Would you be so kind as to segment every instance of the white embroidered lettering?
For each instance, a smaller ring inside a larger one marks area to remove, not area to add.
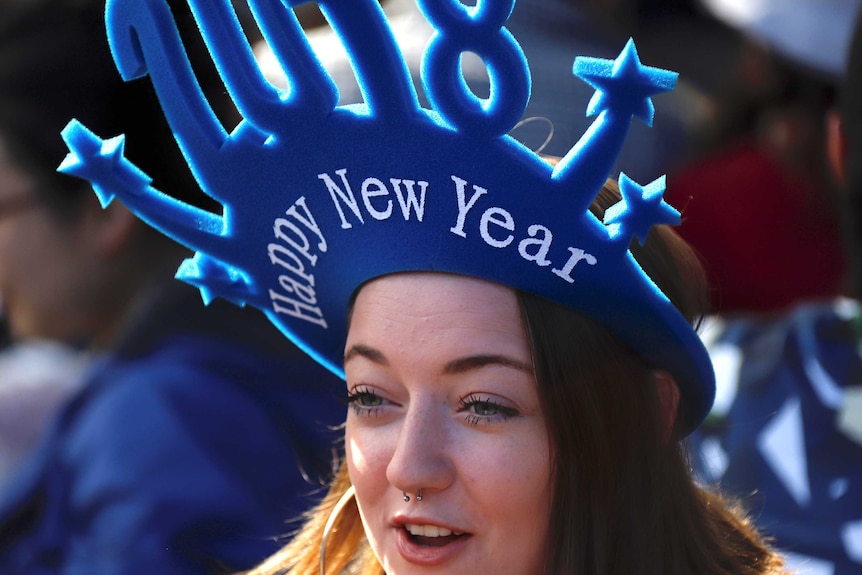
[[[312,275],[305,272],[305,267],[302,261],[294,252],[279,244],[274,243],[270,243],[267,247],[269,257],[272,264],[280,266],[296,274],[306,280],[309,285],[313,285],[314,279]],[[296,265],[291,265],[291,260]],[[286,256],[286,259],[280,256]]]
[[[552,242],[553,236],[551,232],[547,227],[536,224],[528,227],[527,231],[530,237],[522,240],[518,246],[518,250],[521,257],[528,261],[532,261],[541,266],[549,266],[552,262],[546,258]],[[537,246],[536,254],[530,254],[528,250],[529,246]],[[540,238],[535,238],[540,231],[544,235]]]
[[[308,229],[316,234],[319,239],[318,248],[321,252],[327,252],[327,244],[315,219],[307,207],[305,197],[301,196],[286,212],[286,214],[293,217]],[[297,211],[297,205],[303,210],[304,216]]]
[[[277,313],[281,313],[304,320],[327,329],[327,323],[323,317],[319,307],[309,305],[282,295],[272,290],[268,290],[273,304],[273,310]]]
[[[597,259],[593,255],[589,254],[578,248],[569,247],[568,249],[571,254],[571,256],[562,269],[552,269],[551,271],[571,284],[575,281],[570,275],[576,264],[577,264],[581,261],[586,261],[587,264],[594,265],[597,263]]]
[[[316,304],[316,294],[313,288],[313,283],[306,285],[301,283],[287,275],[279,275],[278,282],[282,289],[289,293],[294,293],[300,297],[305,302],[312,305]]]
[[[450,231],[462,237],[467,237],[464,229],[467,213],[473,206],[478,199],[488,191],[478,186],[474,185],[474,193],[468,202],[465,202],[465,191],[466,181],[453,175],[450,177],[456,183],[456,189],[458,205],[458,215],[456,225],[449,229]]]
[[[416,181],[412,180],[391,178],[391,182],[403,214],[405,221],[410,221],[410,208],[412,207],[416,214],[418,222],[422,222],[424,216],[424,212],[426,192],[428,185],[428,181]],[[417,201],[414,185],[418,183],[420,191],[418,200]],[[401,186],[402,181],[404,183],[407,192],[406,197],[402,191]]]
[[[299,253],[305,257],[312,265],[316,265],[317,256],[308,252],[311,245],[305,233],[301,230],[293,223],[285,218],[277,218],[273,225],[275,237],[291,246]],[[293,233],[294,238],[288,235],[288,230]],[[273,259],[272,249],[270,249],[270,258]]]
[[[335,171],[340,177],[347,191],[346,193],[338,186],[328,174],[324,173],[318,174],[318,178],[325,183],[341,219],[341,225],[342,229],[349,229],[353,226],[347,220],[339,202],[339,197],[360,221],[360,223],[365,224],[356,199],[346,177],[346,167]]]
[[[371,203],[371,199],[375,197],[388,196],[389,192],[384,183],[380,180],[376,178],[367,178],[362,182],[361,194],[365,207],[371,216],[377,220],[386,220],[391,216],[393,207],[392,199],[388,199],[385,204],[385,209],[381,210],[376,209]]]
[[[500,248],[505,248],[513,241],[514,237],[512,234],[508,234],[504,239],[496,239],[490,234],[489,226],[493,224],[508,231],[514,231],[515,227],[513,218],[509,212],[499,207],[493,207],[486,210],[483,214],[480,220],[480,235],[487,244],[493,247]],[[500,218],[494,217],[499,215]]]
[[[311,267],[317,264],[319,254],[313,253],[315,246],[322,252],[327,251],[327,243],[303,196],[298,199],[285,213],[285,217],[276,218],[273,224],[273,235],[278,242],[267,243],[267,253],[272,264],[290,272],[290,274],[280,274],[277,281],[284,294],[270,288],[269,293],[274,311],[304,320],[326,328],[327,324],[323,317],[320,308],[316,307],[315,276],[306,269],[306,261]],[[305,230],[311,231],[318,240],[314,243]],[[293,294],[300,299],[292,298],[286,294]]]

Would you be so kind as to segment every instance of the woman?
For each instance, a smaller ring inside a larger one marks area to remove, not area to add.
[[[583,137],[554,167],[507,135],[525,111],[531,87],[523,52],[504,27],[513,0],[487,0],[470,7],[444,0],[419,0],[419,7],[435,30],[423,56],[423,86],[434,111],[424,109],[379,4],[372,0],[320,0],[321,9],[349,50],[365,104],[340,108],[337,93],[288,7],[253,1],[262,34],[276,52],[291,89],[286,94],[265,83],[227,3],[197,3],[196,18],[243,121],[230,131],[216,122],[194,84],[194,70],[179,52],[169,14],[156,2],[130,4],[112,0],[108,6],[108,31],[116,59],[129,74],[149,73],[184,154],[207,194],[222,203],[221,213],[202,212],[160,193],[98,136],[74,122],[63,133],[71,152],[61,169],[91,180],[104,203],[116,197],[151,225],[197,251],[177,274],[204,292],[258,307],[307,353],[345,379],[350,409],[345,429],[345,460],[327,496],[289,547],[254,573],[399,575],[426,573],[501,575],[776,574],[781,563],[731,507],[693,484],[680,441],[703,420],[713,401],[715,373],[691,323],[702,309],[702,280],[693,255],[660,224],[678,223],[679,213],[662,201],[663,179],[642,186],[621,174],[618,186],[606,184],[633,119],[652,121],[652,95],[673,89],[676,74],[642,65],[631,41],[615,60],[576,59],[573,73],[597,89],[588,110],[597,117]],[[459,62],[464,51],[473,51],[489,66],[490,96],[482,102],[465,86]]]
[[[397,574],[419,572],[461,573],[716,574],[780,574],[782,563],[732,505],[692,482],[678,422],[679,389],[669,375],[648,365],[606,328],[559,304],[483,280],[447,274],[405,273],[374,279],[360,289],[354,302],[345,353],[349,411],[345,432],[346,458],[328,495],[296,538],[278,555],[252,573],[258,575],[323,573],[318,564],[326,563],[325,573]],[[688,319],[695,321],[706,302],[704,277],[690,249],[669,228],[657,227],[636,258]],[[602,211],[619,197],[615,184],[608,182],[594,207]],[[343,500],[355,488],[355,499]]]

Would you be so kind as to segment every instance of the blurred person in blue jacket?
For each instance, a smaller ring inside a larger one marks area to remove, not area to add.
[[[331,472],[330,427],[344,420],[344,408],[331,398],[341,383],[295,348],[256,310],[243,310],[221,301],[204,307],[199,292],[172,279],[187,252],[133,217],[119,203],[102,211],[87,184],[54,171],[67,152],[59,132],[73,116],[107,134],[129,134],[126,153],[147,169],[161,190],[207,207],[174,142],[148,81],[124,83],[113,64],[104,31],[104,4],[96,0],[0,1],[0,291],[10,331],[15,340],[54,339],[88,352],[93,358],[76,391],[59,409],[33,453],[0,496],[0,572],[5,575],[62,573],[159,575],[232,572],[249,568],[279,548],[279,539],[314,500],[317,484]],[[218,104],[221,85],[213,85],[211,98],[228,123],[234,110]],[[191,16],[176,9],[179,24],[196,35]]]

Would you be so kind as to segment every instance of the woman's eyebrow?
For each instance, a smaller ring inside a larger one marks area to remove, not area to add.
[[[382,352],[378,350],[362,344],[357,344],[350,347],[345,353],[343,362],[345,363],[357,356],[363,357],[375,363],[386,366],[388,365],[388,361]]]
[[[529,364],[507,356],[492,354],[485,354],[465,357],[453,360],[446,364],[443,373],[449,375],[462,373],[490,365],[499,365],[530,373],[533,373],[533,367]]]

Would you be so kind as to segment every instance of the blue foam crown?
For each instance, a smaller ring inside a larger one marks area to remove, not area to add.
[[[498,282],[558,301],[606,325],[651,363],[672,373],[680,384],[689,429],[702,420],[714,398],[714,377],[709,359],[695,332],[635,262],[628,249],[633,237],[642,241],[653,224],[678,224],[679,214],[662,200],[664,178],[643,186],[620,174],[622,200],[599,221],[588,209],[612,170],[634,116],[650,125],[653,115],[652,95],[674,88],[676,73],[642,65],[631,40],[616,60],[577,57],[573,73],[597,89],[586,113],[596,116],[590,128],[555,167],[505,134],[520,120],[530,95],[529,69],[521,48],[504,26],[515,0],[484,0],[469,8],[454,0],[419,0],[418,4],[435,29],[421,62],[423,87],[432,109],[421,109],[410,74],[376,0],[319,0],[318,5],[347,48],[364,100],[363,105],[339,106],[337,88],[317,59],[288,1],[249,0],[249,7],[289,81],[282,91],[264,79],[228,0],[189,0],[203,37],[242,120],[229,134],[211,109],[190,66],[170,11],[164,0],[108,0],[106,11],[108,38],[119,71],[127,81],[149,74],[177,141],[202,189],[224,207],[221,215],[195,208],[155,189],[150,178],[123,156],[123,135],[104,141],[73,119],[62,134],[71,151],[59,170],[90,180],[103,206],[117,197],[143,220],[196,252],[177,271],[177,277],[198,287],[206,303],[216,297],[262,309],[284,334],[322,364],[340,376],[348,306],[355,289],[370,278],[399,271],[424,270],[465,274]],[[487,99],[472,94],[460,72],[460,57],[470,51],[484,60],[492,87]]]

